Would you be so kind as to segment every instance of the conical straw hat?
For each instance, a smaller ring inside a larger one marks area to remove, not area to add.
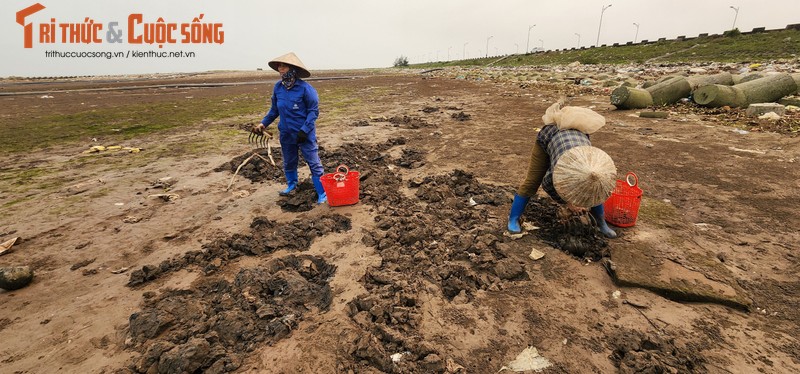
[[[600,149],[592,146],[579,146],[568,150],[559,158],[553,173],[553,183],[557,193],[567,202],[580,207],[593,207],[606,201],[616,186],[616,169],[613,161],[610,156]]]
[[[297,56],[293,52],[289,52],[289,53],[273,59],[268,64],[273,70],[278,71],[277,67],[280,62],[291,65],[295,67],[297,71],[297,76],[301,78],[307,78],[311,76],[311,74]]]

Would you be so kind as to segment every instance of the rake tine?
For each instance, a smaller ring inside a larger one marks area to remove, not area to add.
[[[252,132],[250,132],[248,138],[248,143],[252,143],[253,138],[255,134]]]
[[[267,147],[266,146],[266,142],[267,136],[262,136],[261,141],[261,148]]]

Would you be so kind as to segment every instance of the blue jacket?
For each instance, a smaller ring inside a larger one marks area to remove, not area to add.
[[[280,143],[297,144],[297,131],[302,130],[308,134],[308,139],[316,144],[315,122],[319,114],[319,101],[317,92],[310,84],[298,78],[290,90],[286,90],[279,80],[274,86],[271,101],[271,108],[261,122],[268,127],[276,118],[281,117],[278,126]]]

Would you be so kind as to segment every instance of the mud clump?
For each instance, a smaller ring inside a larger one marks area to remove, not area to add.
[[[418,182],[411,182],[409,187],[418,187],[416,196],[422,200],[427,202],[434,203],[442,202],[454,198],[460,200],[458,203],[450,201],[445,204],[450,206],[457,205],[461,206],[470,205],[469,198],[477,205],[483,204],[495,206],[505,205],[506,199],[505,193],[497,187],[484,185],[477,180],[472,174],[460,170],[456,170],[450,174],[445,176],[426,177]]]
[[[380,119],[380,121],[388,122],[394,125],[394,127],[400,127],[410,129],[416,129],[428,127],[433,126],[422,119],[415,117],[405,115],[401,116],[394,116],[387,119]]]
[[[320,216],[312,223],[307,220],[297,220],[287,223],[278,223],[264,217],[256,217],[251,224],[249,234],[235,234],[228,238],[220,239],[204,245],[200,251],[190,251],[184,254],[165,261],[158,265],[146,265],[132,272],[127,285],[133,287],[143,285],[164,275],[190,266],[201,270],[206,275],[212,274],[228,263],[242,256],[260,256],[272,253],[278,250],[285,250],[294,252],[308,250],[313,240],[329,233],[349,231],[352,227],[350,219],[337,214]]]
[[[286,196],[278,200],[277,204],[281,207],[282,211],[289,212],[304,212],[312,210],[316,205],[317,193],[310,179],[307,179],[297,185],[296,189],[291,192]]]
[[[453,119],[460,122],[467,121],[471,119],[471,115],[468,114],[462,111],[461,112],[452,114],[451,117]]]
[[[398,166],[406,168],[413,169],[421,167],[425,165],[425,153],[418,149],[403,149],[402,155],[397,161]]]
[[[230,161],[219,166],[213,170],[216,172],[228,171],[234,173],[244,160],[251,156],[254,152],[261,156],[252,158],[244,165],[240,169],[238,175],[242,176],[254,183],[268,181],[279,181],[284,180],[284,175],[282,167],[282,156],[280,151],[273,150],[272,156],[277,166],[273,166],[269,161],[269,156],[266,148],[262,148],[236,157]],[[303,163],[302,158],[299,162]]]
[[[704,365],[705,360],[701,357],[696,355],[698,351],[697,347],[680,347],[673,339],[663,338],[655,334],[646,334],[638,331],[628,330],[622,330],[611,336],[609,342],[613,351],[611,358],[621,374],[646,373],[704,373],[708,372]]]
[[[137,373],[164,372],[205,372],[222,373],[236,370],[240,365],[243,355],[264,344],[271,344],[290,335],[306,313],[322,313],[330,307],[332,297],[329,280],[337,269],[321,258],[307,255],[290,255],[267,262],[266,266],[240,270],[233,281],[211,277],[202,279],[193,287],[187,290],[170,290],[146,300],[143,309],[130,317],[129,332],[131,345],[143,354],[129,365],[129,369]]]
[[[532,223],[541,229],[536,230],[536,235],[551,246],[560,249],[577,257],[596,261],[608,256],[608,242],[596,228],[588,214],[573,216],[564,216],[560,211],[560,205],[551,199],[542,197],[531,198],[523,216],[524,220]]]

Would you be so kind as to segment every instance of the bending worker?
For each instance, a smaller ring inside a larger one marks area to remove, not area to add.
[[[513,233],[521,232],[520,219],[530,198],[535,195],[540,185],[556,201],[567,206],[574,213],[580,213],[588,208],[601,233],[608,238],[614,238],[618,235],[605,223],[603,202],[609,197],[616,184],[616,169],[612,160],[604,151],[592,146],[588,136],[605,124],[605,119],[599,114],[589,109],[577,107],[562,107],[560,102],[551,106],[542,118],[545,124],[534,143],[529,162],[527,175],[515,194],[509,216],[508,230]]]
[[[319,101],[317,92],[311,85],[301,79],[310,77],[310,73],[296,55],[291,52],[274,59],[268,63],[271,68],[279,72],[282,78],[274,85],[271,100],[271,107],[265,117],[251,131],[262,136],[267,128],[276,118],[280,117],[278,127],[284,171],[287,182],[287,188],[278,193],[283,196],[287,195],[297,187],[298,181],[298,151],[302,153],[304,159],[309,167],[313,184],[318,196],[317,203],[321,204],[328,201],[320,180],[324,171],[318,153],[315,122],[319,114]]]

